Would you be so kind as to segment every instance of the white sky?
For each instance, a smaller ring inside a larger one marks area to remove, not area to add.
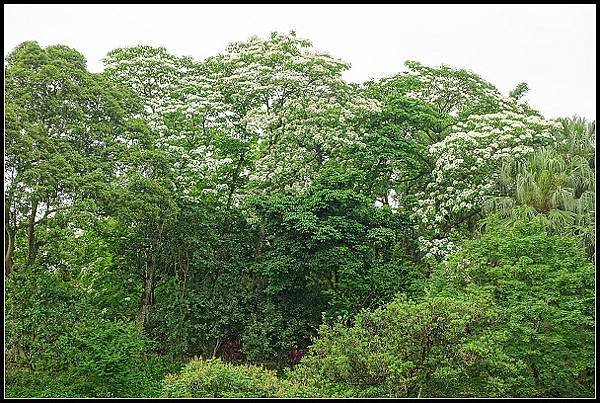
[[[352,64],[344,78],[357,82],[402,71],[404,60],[416,60],[429,65],[447,64],[472,70],[495,85],[506,94],[518,83],[524,81],[529,84],[530,91],[526,99],[548,118],[578,114],[594,120],[596,115],[596,5],[590,5],[264,5],[4,5],[4,55],[24,40],[36,40],[40,45],[63,44],[75,48],[86,56],[90,70],[99,72],[102,68],[101,60],[110,49],[141,44],[165,47],[173,53],[201,59],[222,51],[229,42],[243,40],[254,34],[265,36],[272,31],[287,31],[295,29],[299,37],[311,39],[315,47]]]

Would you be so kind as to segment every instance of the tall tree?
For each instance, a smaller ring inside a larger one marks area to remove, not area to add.
[[[366,97],[355,86],[344,82],[342,75],[349,65],[324,53],[313,50],[310,41],[298,38],[294,32],[287,34],[272,33],[266,40],[255,36],[244,42],[232,43],[225,52],[205,61],[207,73],[213,80],[227,107],[226,116],[229,137],[247,144],[234,159],[236,166],[231,182],[227,184],[230,191],[236,191],[242,178],[248,176],[254,187],[262,189],[282,189],[296,191],[305,189],[316,176],[325,161],[333,159],[341,162],[345,160],[344,150],[362,144],[356,121],[362,116],[379,107],[377,101]],[[246,165],[255,159],[253,166]]]
[[[524,102],[514,97],[503,96],[494,86],[472,72],[447,66],[429,67],[409,60],[406,72],[370,84],[368,90],[384,103],[381,116],[375,116],[371,124],[379,135],[368,138],[375,148],[374,157],[365,156],[375,177],[380,173],[384,175],[376,181],[380,198],[389,204],[388,195],[394,195],[393,203],[414,210],[413,220],[421,233],[418,245],[426,259],[439,259],[455,249],[455,241],[475,230],[476,219],[480,212],[483,196],[488,194],[502,160],[509,156],[524,156],[553,139],[551,132],[559,124],[545,120]]]
[[[40,245],[37,235],[38,227],[54,218],[58,219],[66,213],[97,208],[92,203],[110,182],[116,171],[115,151],[118,147],[117,139],[126,129],[129,111],[135,102],[124,92],[104,79],[103,75],[87,72],[85,60],[81,54],[65,46],[50,46],[44,49],[35,42],[24,42],[6,57],[6,107],[5,124],[6,128],[5,199],[5,231],[7,238],[5,261],[5,274],[12,272],[14,255],[19,249],[27,250],[26,256],[19,262],[30,265],[35,262]],[[21,235],[26,239],[26,248],[21,247],[18,240]]]

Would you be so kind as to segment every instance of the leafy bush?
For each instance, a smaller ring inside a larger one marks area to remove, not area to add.
[[[150,375],[142,358],[147,342],[132,322],[106,319],[101,310],[89,303],[84,290],[75,282],[64,282],[56,275],[39,268],[13,272],[6,282],[7,297],[6,304],[6,363],[11,382],[10,392],[20,396],[28,389],[31,393],[22,396],[68,397],[101,397],[120,396],[127,397],[152,395],[156,389],[156,377]],[[33,382],[29,379],[49,379],[51,382]],[[37,389],[27,385],[41,385]]]
[[[252,365],[246,366],[224,363],[218,359],[211,359],[207,360],[195,359],[188,363],[179,374],[169,375],[165,378],[164,388],[161,397],[193,398],[214,397],[222,398],[245,397],[285,397],[306,396],[307,392],[289,381],[282,379],[277,379],[276,372]]]
[[[495,319],[489,309],[490,303],[489,297],[483,294],[474,294],[464,298],[446,297],[429,297],[423,302],[410,301],[401,296],[385,307],[372,311],[365,311],[358,315],[353,326],[349,327],[340,322],[330,326],[322,325],[318,339],[292,375],[295,380],[317,389],[319,397],[404,397],[452,395],[441,384],[451,385],[456,375],[464,372],[469,365],[468,359],[469,337],[478,336]]]
[[[11,398],[37,398],[52,397],[56,398],[65,397],[79,397],[81,396],[73,385],[60,374],[53,374],[25,369],[17,369],[13,368],[6,371],[5,386],[5,396]]]

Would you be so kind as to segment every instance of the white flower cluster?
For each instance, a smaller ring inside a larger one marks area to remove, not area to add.
[[[492,105],[500,110],[520,111],[516,102],[512,99],[502,95],[493,85],[482,79],[476,74],[470,71],[443,65],[431,67],[412,61],[406,62],[407,70],[391,79],[402,77],[410,79],[413,83],[410,90],[406,91],[405,96],[423,101],[435,107],[440,112],[455,117],[468,105]]]
[[[342,150],[348,147],[362,147],[361,134],[354,130],[355,123],[367,114],[379,110],[380,106],[376,100],[365,97],[356,88],[342,80],[341,73],[350,66],[325,54],[311,51],[309,42],[290,35],[273,34],[268,41],[255,37],[248,41],[231,44],[226,53],[210,59],[208,63],[214,66],[214,79],[235,103],[250,106],[238,114],[238,124],[257,138],[258,156],[249,179],[255,183],[255,187],[264,188],[276,183],[301,191],[311,180],[319,168],[319,164],[342,155]]]
[[[422,236],[418,238],[420,250],[424,253],[424,259],[427,261],[443,260],[447,255],[454,253],[459,249],[454,242],[448,238],[442,237],[440,238],[428,239]]]
[[[480,208],[484,199],[494,187],[497,173],[503,159],[524,157],[532,152],[538,147],[549,143],[554,137],[552,131],[556,126],[555,122],[547,121],[536,116],[528,116],[510,112],[483,115],[473,115],[463,122],[455,124],[453,132],[441,141],[430,146],[428,150],[435,163],[432,173],[433,181],[427,185],[427,191],[419,193],[418,207],[414,208],[413,216],[421,228],[427,230],[435,236],[443,238],[453,227],[454,223],[461,222]],[[443,257],[452,247],[441,248],[427,241],[420,242],[429,257]]]

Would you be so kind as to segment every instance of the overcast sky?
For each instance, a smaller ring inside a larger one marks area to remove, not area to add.
[[[298,36],[310,39],[315,47],[353,64],[344,78],[357,82],[380,77],[401,71],[405,60],[417,60],[430,65],[447,64],[472,70],[495,85],[505,94],[521,81],[528,82],[530,89],[527,100],[549,118],[577,114],[592,119],[596,117],[596,5],[478,5],[163,5],[4,5],[4,55],[24,40],[36,40],[41,45],[64,44],[75,48],[86,56],[91,71],[102,70],[102,59],[110,49],[141,44],[164,46],[173,53],[201,59],[222,51],[229,42],[247,39],[251,35],[265,36],[270,32],[296,30]]]

